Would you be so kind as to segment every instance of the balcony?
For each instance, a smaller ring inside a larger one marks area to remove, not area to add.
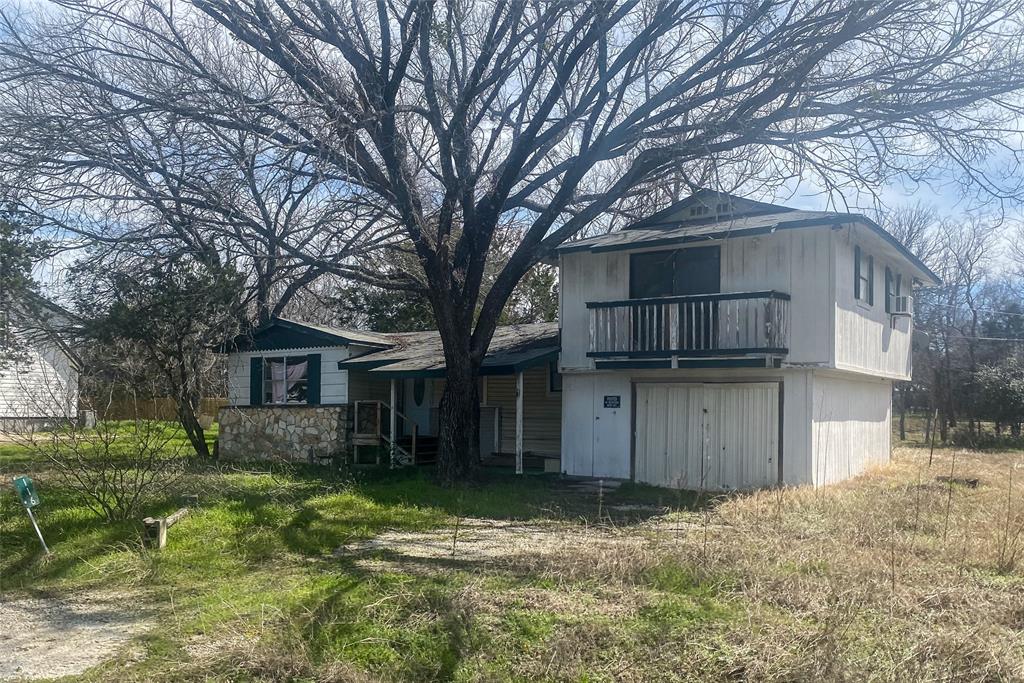
[[[598,358],[622,357],[635,358],[697,358],[745,356],[749,355],[780,356],[788,353],[790,295],[775,291],[757,291],[665,297],[598,302],[588,302],[590,342],[588,356]]]

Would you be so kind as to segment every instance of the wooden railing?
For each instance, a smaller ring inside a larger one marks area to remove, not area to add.
[[[789,294],[769,290],[764,291],[664,297],[587,303],[590,315],[589,326],[590,345],[588,355],[595,357],[660,357],[681,356],[700,357],[755,354],[788,354]]]
[[[417,450],[418,426],[411,418],[394,409],[395,421],[400,420],[406,425],[411,425],[411,442],[408,450],[399,444],[397,434],[392,438],[390,426],[392,408],[387,402],[376,400],[360,400],[354,402],[353,428],[353,446],[358,450],[359,446],[378,446],[383,443],[390,452],[392,466],[411,464],[415,464]]]

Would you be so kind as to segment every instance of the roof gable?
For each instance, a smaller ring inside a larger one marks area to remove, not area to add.
[[[710,190],[701,190],[648,217],[626,226],[624,230],[669,228],[683,225],[725,221],[748,216],[785,213],[795,211],[789,207],[756,201],[722,192]]]

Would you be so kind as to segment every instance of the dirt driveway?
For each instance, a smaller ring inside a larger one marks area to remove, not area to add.
[[[151,626],[150,616],[137,608],[139,601],[132,596],[121,593],[98,592],[52,597],[42,595],[12,599],[0,598],[0,680],[11,681],[53,678],[81,673],[115,655],[133,637]]]

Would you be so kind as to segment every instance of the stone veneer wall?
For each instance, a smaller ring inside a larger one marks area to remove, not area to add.
[[[219,413],[218,454],[225,459],[272,459],[299,462],[309,462],[311,454],[315,456],[332,456],[346,454],[350,449],[350,411],[348,405],[314,406],[230,406],[222,408]]]

